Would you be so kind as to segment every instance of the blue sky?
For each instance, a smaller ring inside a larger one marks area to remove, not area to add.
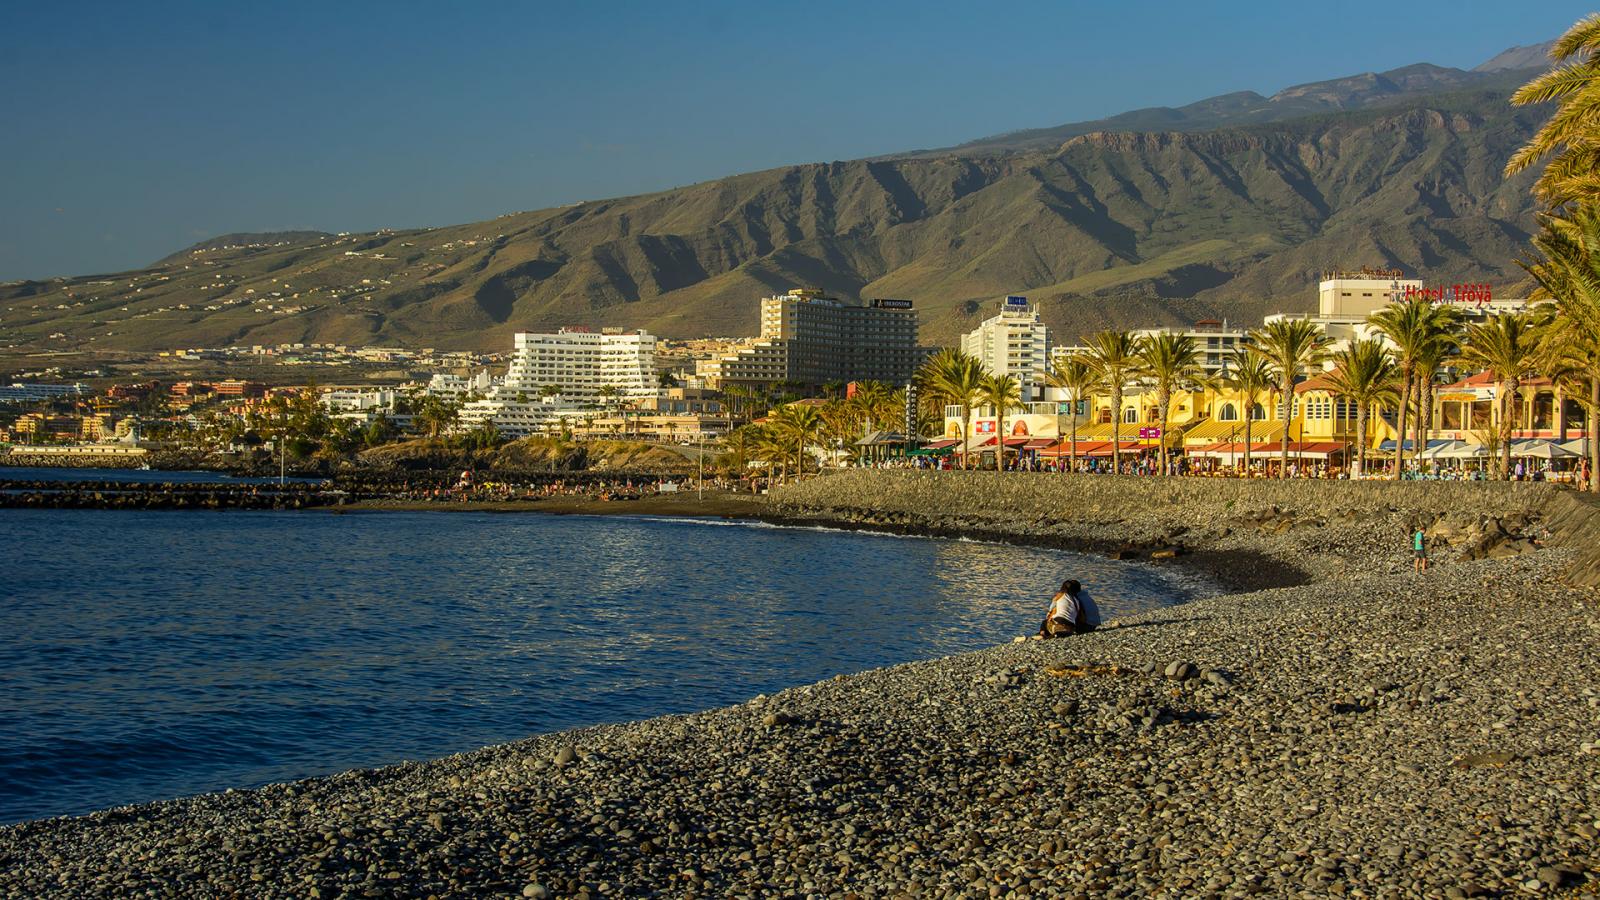
[[[1549,39],[1595,7],[1560,0],[1282,3],[1108,2],[914,3],[418,3],[29,3],[7,0],[0,7],[0,212],[0,280],[111,271],[143,265],[206,237],[228,232],[310,228],[332,231],[453,224],[581,200],[655,190],[761,168],[948,145],[994,133],[1100,117],[1143,106],[1176,105],[1235,90],[1270,92],[1298,83],[1419,62],[1469,68],[1507,47]]]

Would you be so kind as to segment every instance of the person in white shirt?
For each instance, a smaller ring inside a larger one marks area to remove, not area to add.
[[[1048,613],[1038,632],[1038,637],[1044,639],[1088,632],[1098,628],[1101,622],[1100,614],[1097,606],[1076,580],[1067,580],[1061,585],[1061,589],[1052,597]]]

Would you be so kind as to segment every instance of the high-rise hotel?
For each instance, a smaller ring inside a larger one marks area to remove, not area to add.
[[[922,358],[917,345],[917,316],[909,300],[874,300],[866,305],[848,303],[815,290],[798,289],[761,299],[760,338],[750,347],[703,365],[700,373],[715,385],[790,382],[813,385],[840,382],[875,380],[897,385],[910,380]]]
[[[606,387],[613,388],[617,397],[644,398],[655,396],[659,388],[655,365],[656,338],[648,332],[611,329],[596,332],[583,328],[564,328],[555,333],[517,333],[504,387],[514,392],[536,395],[547,389],[558,392],[567,399],[582,401],[598,398]]]
[[[468,428],[491,422],[503,435],[523,436],[543,430],[567,412],[588,406],[654,398],[660,388],[655,368],[656,338],[647,332],[612,329],[596,332],[582,328],[565,328],[553,333],[516,333],[513,352],[505,380],[491,388],[486,398],[466,403],[460,410],[460,422]]]

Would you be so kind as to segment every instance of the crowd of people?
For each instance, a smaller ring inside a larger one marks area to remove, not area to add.
[[[1243,463],[1224,463],[1220,458],[1173,456],[1165,463],[1154,453],[1128,453],[1118,463],[1107,457],[1056,459],[1025,454],[1007,455],[1002,468],[1010,472],[1061,473],[1068,470],[1081,474],[1120,474],[1134,476],[1175,475],[1234,478],[1277,478],[1282,460],[1279,455],[1255,456],[1247,468]],[[1393,471],[1389,462],[1369,464],[1365,472],[1335,459],[1302,459],[1291,455],[1287,468],[1289,478],[1348,480],[1390,478]],[[1405,480],[1482,481],[1491,478],[1487,462],[1449,463],[1428,459],[1419,465],[1408,461],[1399,476]],[[1515,481],[1587,482],[1590,474],[1590,460],[1583,458],[1563,468],[1547,460],[1514,460],[1510,478]],[[905,456],[853,463],[856,467],[892,470],[960,470],[964,463],[957,454]],[[970,468],[994,470],[993,453],[971,459]]]

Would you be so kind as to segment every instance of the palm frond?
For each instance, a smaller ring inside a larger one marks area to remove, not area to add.
[[[1539,104],[1570,95],[1591,85],[1600,74],[1600,68],[1593,59],[1588,61],[1560,66],[1541,75],[1519,88],[1512,94],[1511,103],[1518,106]]]
[[[1551,58],[1558,61],[1567,59],[1584,51],[1593,52],[1600,47],[1600,12],[1585,17],[1574,24],[1555,43],[1550,52]]]

